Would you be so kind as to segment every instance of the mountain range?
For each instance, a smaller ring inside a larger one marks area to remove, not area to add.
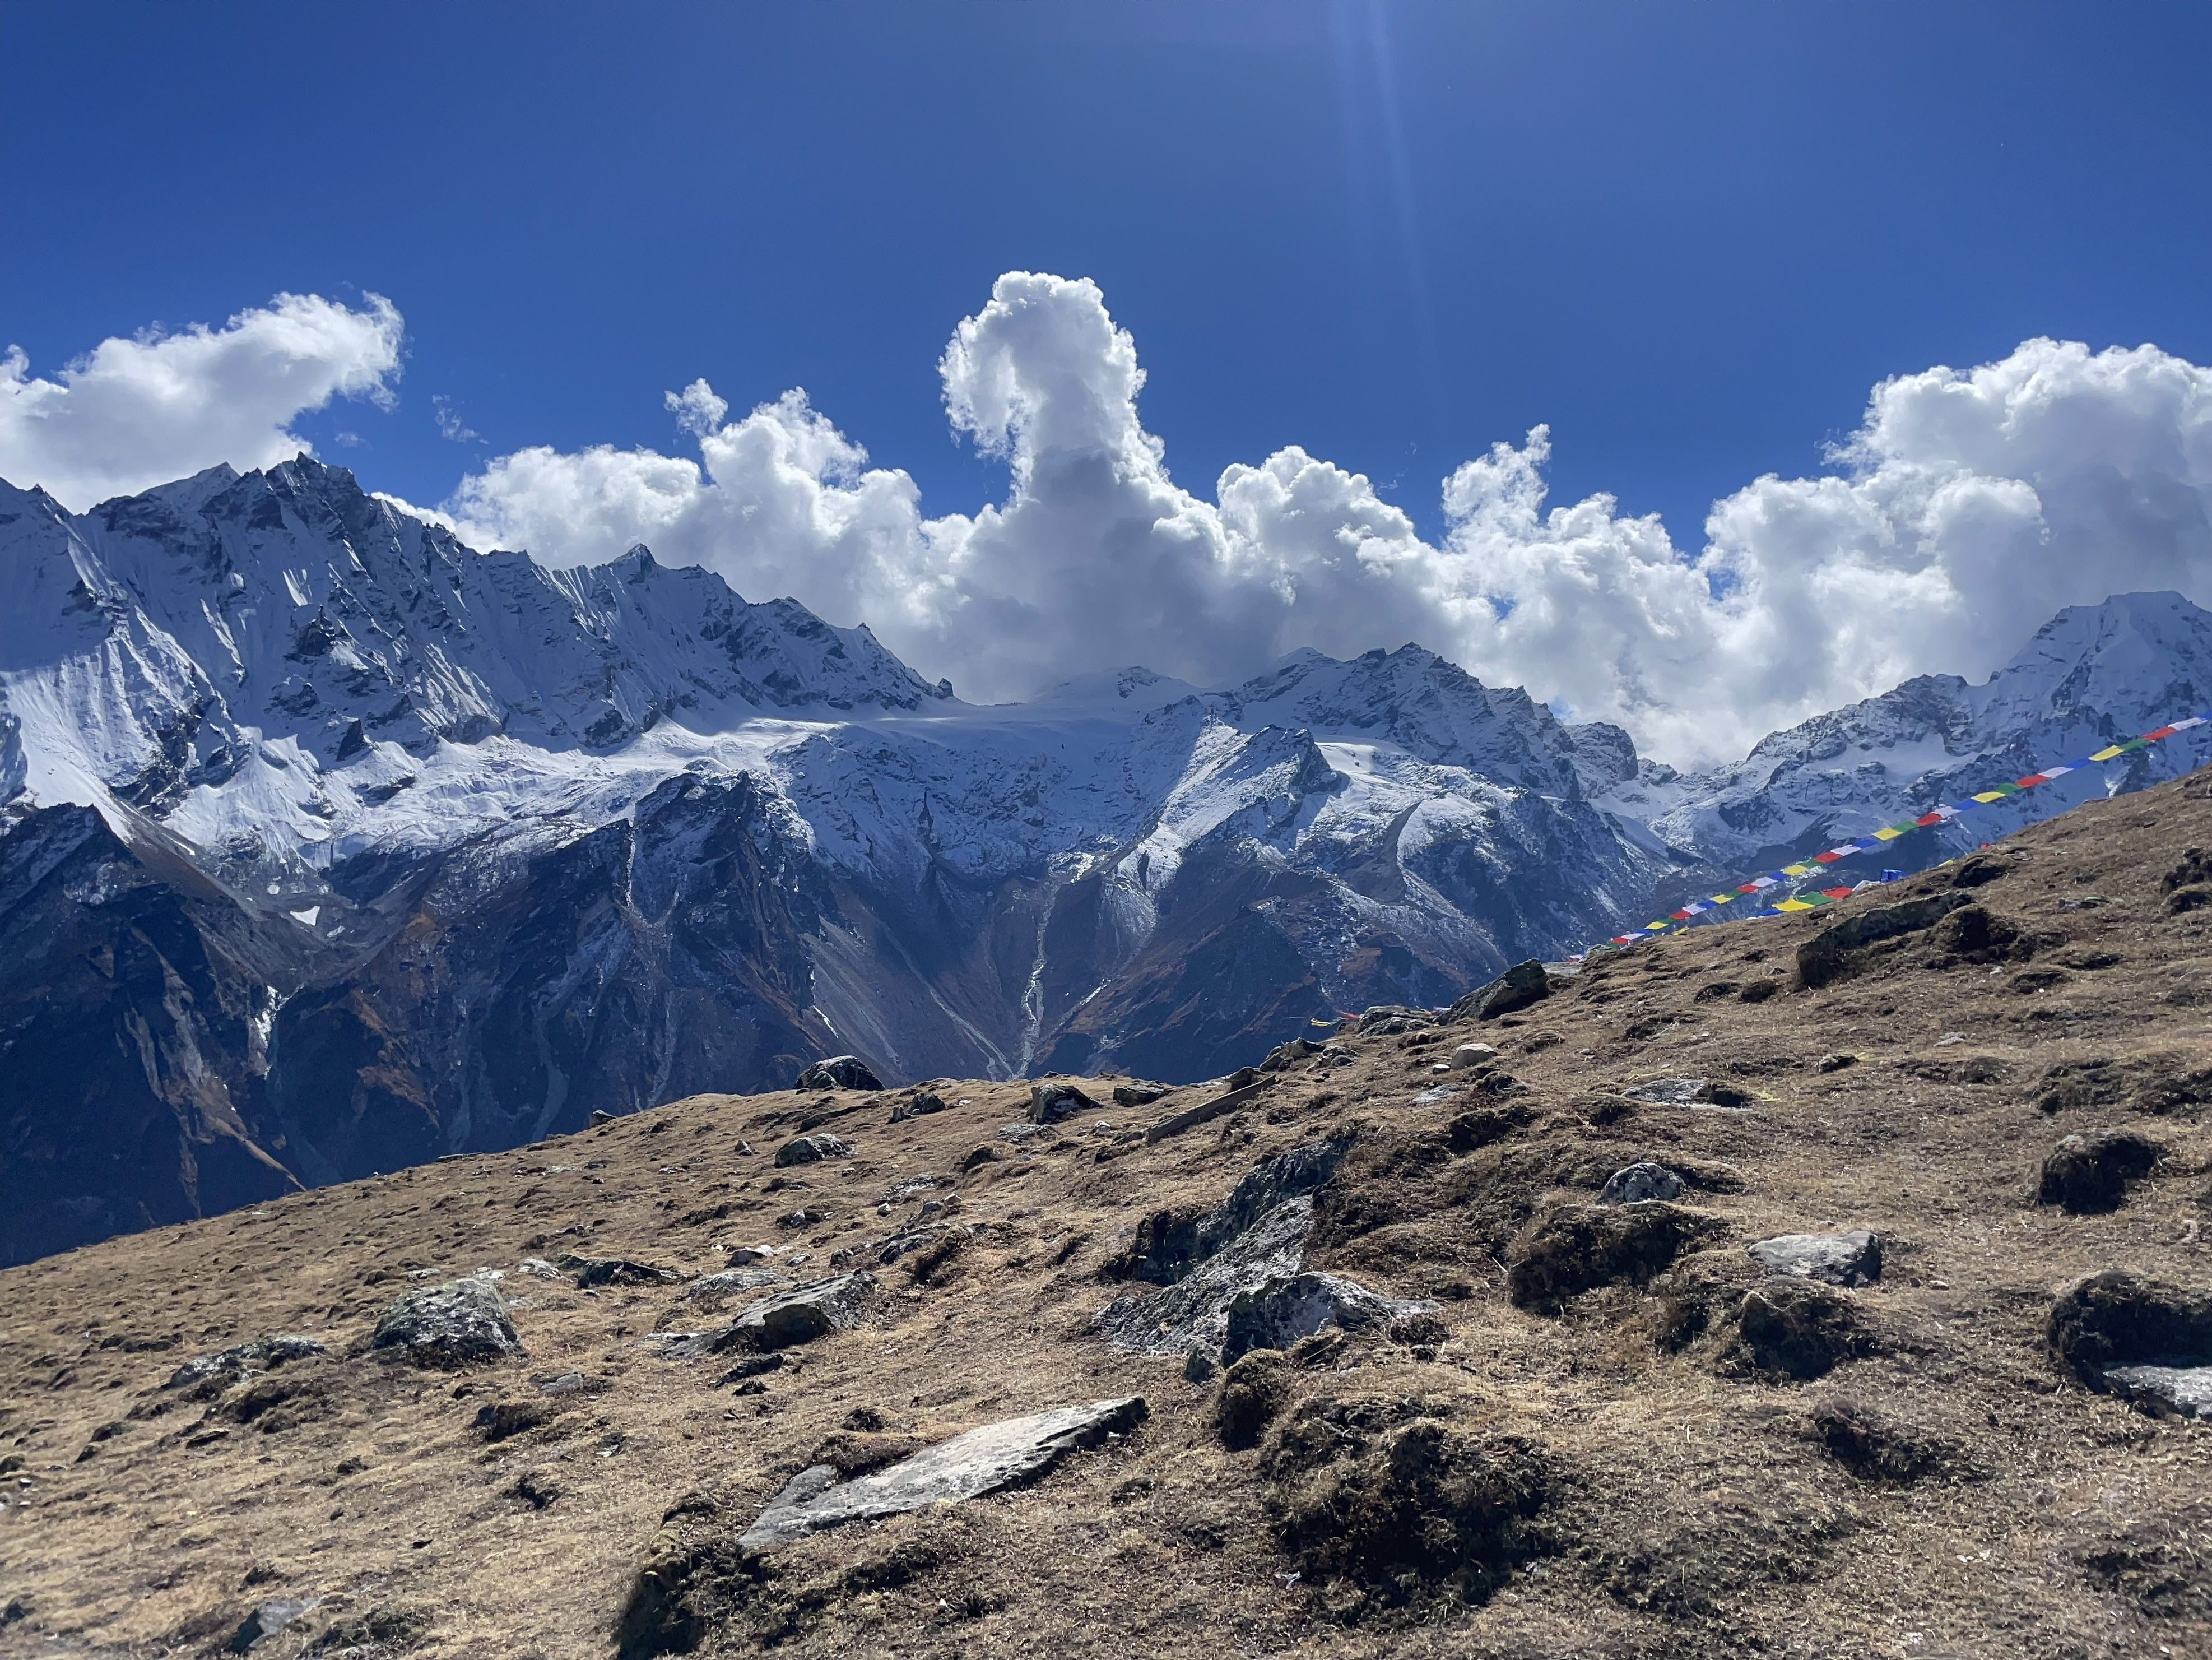
[[[458,1152],[505,1148],[694,1093],[781,1088],[808,1059],[855,1052],[886,1081],[1109,1069],[1176,1082],[1217,1075],[1345,1009],[1443,1003],[1514,961],[1573,953],[1694,893],[2212,703],[2212,615],[2168,593],[2063,611],[1985,684],[1935,675],[1768,737],[1738,764],[1683,774],[1643,757],[1617,727],[1567,722],[1521,690],[1491,688],[1416,644],[1340,662],[1306,650],[1239,686],[1202,690],[1136,667],[1079,678],[1028,702],[978,707],[913,672],[863,628],[833,628],[789,599],[750,603],[705,569],[661,566],[643,547],[593,569],[552,570],[520,552],[483,552],[307,457],[244,476],[224,467],[73,515],[40,490],[0,487],[0,1262]],[[1888,847],[1881,861],[1911,869],[2095,793],[2141,787],[2212,759],[2202,729]]]

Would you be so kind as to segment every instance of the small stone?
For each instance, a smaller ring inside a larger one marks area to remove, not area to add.
[[[1164,1089],[1148,1085],[1119,1085],[1112,1090],[1112,1100],[1115,1105],[1132,1108],[1147,1105],[1158,1101],[1168,1091]]]
[[[1829,1073],[1845,1069],[1858,1063],[1858,1059],[1856,1055],[1842,1052],[1832,1052],[1820,1057],[1817,1064],[1817,1070],[1823,1073]]]
[[[773,1163],[777,1167],[786,1168],[852,1156],[854,1151],[854,1144],[824,1131],[796,1137],[782,1145],[775,1154]]]
[[[1460,1045],[1452,1051],[1449,1064],[1451,1069],[1465,1069],[1491,1063],[1498,1058],[1498,1052],[1493,1046],[1485,1043],[1471,1043]]]
[[[1184,1367],[1185,1380],[1195,1385],[1201,1385],[1210,1380],[1217,1370],[1216,1363],[1212,1357],[1202,1349],[1194,1349],[1187,1358]]]
[[[1028,1119],[1031,1124],[1043,1126],[1102,1110],[1100,1105],[1075,1085],[1061,1081],[1044,1081],[1033,1085]]]
[[[2113,1211],[2122,1203],[2129,1186],[2148,1174],[2166,1153],[2165,1144],[2134,1131],[2106,1129],[2069,1134],[2059,1142],[2042,1165],[2037,1202],[2059,1205],[2072,1213],[2093,1213]]]
[[[826,1058],[809,1065],[799,1075],[793,1087],[798,1091],[833,1089],[878,1091],[884,1087],[872,1070],[856,1056],[848,1055]]]
[[[589,1116],[588,1125],[592,1128],[598,1128],[615,1122],[616,1115],[605,1110],[593,1110]]]
[[[1858,1286],[1877,1282],[1881,1274],[1883,1242],[1880,1234],[1863,1230],[1841,1233],[1783,1235],[1760,1240],[1747,1247],[1748,1255],[1771,1274],[1815,1280],[1838,1286]]]
[[[1264,1072],[1279,1072],[1322,1051],[1321,1047],[1303,1037],[1294,1037],[1268,1052],[1258,1069]]]
[[[371,1349],[396,1349],[414,1365],[448,1368],[521,1353],[522,1347],[497,1286],[486,1279],[466,1279],[404,1293],[386,1308],[369,1341]]]
[[[1672,1201],[1680,1194],[1684,1187],[1683,1177],[1663,1165],[1650,1161],[1640,1161],[1620,1170],[1608,1178],[1599,1195],[1598,1203],[1603,1206],[1616,1206],[1654,1201]]]
[[[319,1599],[280,1600],[265,1602],[256,1608],[240,1626],[228,1644],[228,1652],[244,1655],[266,1639],[274,1636],[320,1603]]]

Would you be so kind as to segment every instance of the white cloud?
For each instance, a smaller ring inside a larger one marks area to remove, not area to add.
[[[388,301],[370,294],[358,310],[315,296],[280,294],[267,307],[240,312],[219,330],[198,325],[176,333],[109,338],[52,380],[33,377],[20,348],[0,358],[0,475],[24,487],[39,483],[74,510],[226,462],[244,469],[273,465],[312,447],[287,428],[299,414],[324,408],[335,397],[364,397],[387,404],[399,370],[404,319]]]
[[[1678,549],[1657,518],[1624,518],[1608,495],[1547,508],[1546,429],[1457,468],[1443,483],[1448,534],[1433,545],[1365,479],[1293,448],[1224,472],[1211,500],[1176,485],[1136,405],[1146,376],[1092,283],[1010,272],[955,333],[939,366],[951,425],[1011,467],[1006,500],[972,515],[925,519],[908,475],[877,468],[797,391],[726,424],[728,405],[703,380],[666,398],[705,465],[643,451],[521,452],[467,479],[448,508],[467,533],[565,563],[605,558],[642,539],[666,560],[710,564],[754,598],[788,592],[840,623],[865,620],[926,674],[949,673],[967,696],[1016,696],[1083,671],[1135,661],[1203,683],[1250,672],[1299,644],[1342,654],[1419,639],[1493,683],[1521,684],[1581,718],[1620,721],[1648,751],[1680,761],[1737,754],[1765,732],[1929,671],[1986,674],[2059,607],[2130,589],[2172,587],[2212,604],[2212,373],[2151,347],[2093,353],[2080,344],[2033,339],[2001,362],[1964,372],[1939,368],[1883,383],[1828,477],[1759,479],[1713,507],[1703,549]]]
[[[434,422],[441,437],[450,441],[465,443],[479,441],[481,435],[474,429],[467,426],[454,408],[449,397],[444,394],[434,394],[431,400]]]

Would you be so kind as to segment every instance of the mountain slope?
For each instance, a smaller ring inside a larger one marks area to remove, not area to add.
[[[1030,1127],[1027,1087],[985,1079],[939,1085],[943,1111],[908,1114],[915,1090],[705,1094],[532,1147],[414,1168],[0,1271],[0,1386],[10,1482],[0,1538],[6,1654],[217,1653],[265,1605],[292,1620],[256,1655],[813,1656],[1588,1656],[1630,1660],[1906,1655],[2122,1660],[2212,1648],[2212,1453],[2204,1431],[2106,1366],[2212,1361],[2204,1171],[2212,1155],[2212,916],[2199,848],[2212,845],[2212,774],[2032,827],[1961,888],[1942,871],[1811,915],[1699,930],[1607,959],[1503,1020],[1334,1037],[1243,1106],[1176,1134],[1139,1134],[1211,1091]],[[762,1548],[744,1541],[769,1502],[1036,1413],[1134,1396],[1147,1408],[1023,1486]],[[1261,1210],[1287,1233],[1309,1298],[1334,1285],[1348,1314],[1319,1330],[1314,1306],[1224,1373],[1115,1337],[1109,1310],[1152,1310],[1224,1267],[1217,1232]],[[398,1298],[456,1279],[496,1286],[522,1350],[443,1369],[370,1341]],[[1796,953],[1825,929],[1902,901],[1964,899],[1972,911],[1878,941],[1817,991],[1795,983]],[[2106,1201],[2039,1203],[2048,1160],[2111,1131],[2162,1150]],[[738,1310],[859,1270],[858,1319],[775,1347]],[[1842,1285],[1769,1270],[1750,1247],[1786,1235],[1875,1234]],[[1613,1175],[1647,1163],[1685,1183],[1672,1199],[1604,1203]],[[849,1150],[794,1165],[777,1151],[811,1127]],[[1345,1286],[1428,1310],[1361,1323]],[[1479,1037],[1496,1062],[1455,1068],[1439,1058]]]

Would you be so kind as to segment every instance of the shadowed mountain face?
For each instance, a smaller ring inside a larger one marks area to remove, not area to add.
[[[2021,771],[2052,742],[2079,743],[2210,681],[2212,620],[2175,596],[2136,596],[2060,618],[1989,688],[1930,679],[1770,739],[1742,766],[1684,778],[1642,760],[1617,728],[1566,725],[1518,690],[1492,689],[1416,645],[1340,662],[1305,651],[1240,688],[1204,692],[1137,669],[1084,678],[1029,703],[979,708],[926,683],[861,629],[835,629],[788,600],[750,604],[708,571],[662,568],[642,548],[595,570],[550,572],[520,553],[481,554],[305,458],[260,474],[215,471],[72,516],[40,492],[0,489],[0,920],[9,962],[0,1041],[0,1133],[11,1152],[6,1259],[447,1153],[507,1147],[697,1091],[780,1088],[813,1055],[858,1052],[888,1080],[1109,1068],[1182,1082],[1220,1074],[1322,1018],[1380,1002],[1439,1006],[1516,960],[1560,956],[1648,919],[1651,902],[1771,848],[1826,844],[1928,792]],[[2179,742],[2141,760],[2130,787],[2190,763]],[[1922,864],[1954,850],[1929,836],[1888,862]]]

